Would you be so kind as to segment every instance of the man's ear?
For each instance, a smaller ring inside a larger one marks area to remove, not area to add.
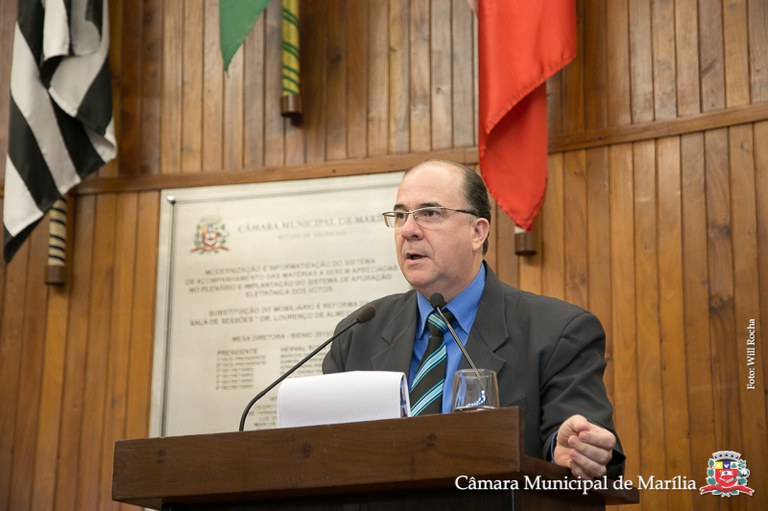
[[[481,217],[474,220],[473,231],[473,244],[476,250],[478,249],[482,249],[483,244],[488,237],[490,232],[490,222],[486,219]]]

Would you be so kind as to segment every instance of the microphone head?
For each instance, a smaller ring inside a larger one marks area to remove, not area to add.
[[[376,309],[374,305],[369,303],[358,310],[355,317],[358,323],[364,323],[370,320],[374,317],[376,313]]]
[[[444,307],[446,303],[444,298],[442,294],[438,293],[434,293],[430,296],[429,301],[430,303],[433,308],[440,308]]]

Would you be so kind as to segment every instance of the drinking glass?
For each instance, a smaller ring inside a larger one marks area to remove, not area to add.
[[[453,400],[452,411],[457,412],[498,408],[499,403],[497,377],[495,371],[484,369],[460,369],[454,374],[453,387]]]

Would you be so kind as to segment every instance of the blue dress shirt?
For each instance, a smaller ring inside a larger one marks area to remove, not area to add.
[[[455,316],[456,320],[453,324],[456,333],[463,345],[467,342],[468,336],[474,322],[481,296],[484,290],[486,271],[482,264],[478,273],[472,282],[444,307]],[[409,371],[409,382],[412,381],[427,347],[429,332],[426,326],[426,321],[430,313],[434,310],[427,298],[417,292],[417,297],[419,313],[412,358]],[[442,400],[442,413],[450,413],[452,408],[452,395],[453,375],[457,371],[462,358],[462,353],[449,332],[445,334],[446,356],[446,376]]]

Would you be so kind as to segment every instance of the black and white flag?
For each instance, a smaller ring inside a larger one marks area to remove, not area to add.
[[[6,159],[3,223],[4,227],[4,257],[7,263],[54,202],[82,180],[116,155],[111,92],[111,81],[108,62],[109,40],[109,20],[106,0],[19,0],[14,37],[9,118],[8,154]]]

